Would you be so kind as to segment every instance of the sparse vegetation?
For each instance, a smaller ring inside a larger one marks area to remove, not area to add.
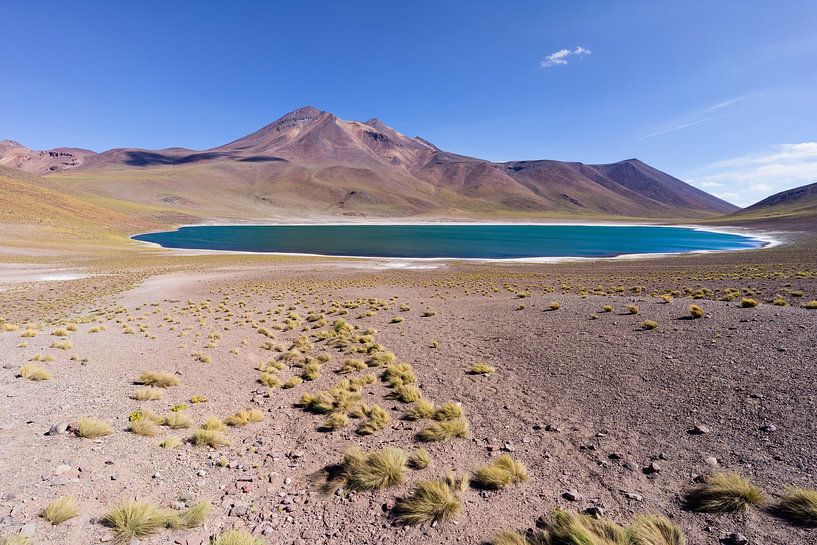
[[[431,464],[431,460],[430,455],[427,449],[421,447],[410,457],[408,462],[409,466],[415,469],[423,469],[427,468]]]
[[[629,527],[630,539],[630,545],[686,545],[686,539],[681,529],[665,517],[660,515],[643,515],[635,518]]]
[[[468,436],[469,427],[468,422],[463,418],[443,421],[434,423],[419,432],[417,437],[422,441],[428,442],[437,441],[443,441],[453,437],[463,438]]]
[[[409,420],[418,420],[433,417],[436,411],[435,405],[432,401],[424,399],[420,399],[415,402],[414,406],[407,410],[404,416]]]
[[[742,298],[740,301],[740,306],[743,308],[752,308],[758,306],[759,302],[755,299],[751,298]]]
[[[457,516],[461,509],[461,502],[450,482],[443,480],[424,480],[417,483],[411,494],[407,497],[399,499],[395,508],[397,519],[402,523],[407,525],[430,524],[436,522],[446,522]]]
[[[495,457],[488,465],[474,471],[472,482],[478,487],[489,489],[499,489],[507,486],[524,482],[528,477],[525,465],[506,454]]]
[[[472,366],[469,370],[469,374],[490,374],[496,371],[495,367],[488,365],[484,363],[477,363]]]
[[[549,310],[554,311],[559,310],[561,306],[559,302],[555,301],[551,301],[548,306]]]
[[[63,496],[49,504],[39,515],[53,525],[58,525],[72,518],[76,517],[79,513],[79,509],[74,498],[70,496]]]
[[[107,422],[96,418],[88,417],[79,418],[76,429],[76,434],[80,437],[90,439],[94,439],[112,434],[113,430]]]
[[[166,388],[179,385],[180,381],[174,374],[166,372],[142,372],[137,380],[137,383],[147,386],[153,386],[161,388]]]
[[[642,324],[642,328],[646,330],[652,330],[657,329],[659,325],[656,321],[650,320],[645,320]]]
[[[52,376],[49,371],[45,369],[45,368],[33,363],[27,363],[19,368],[19,376],[25,379],[33,381],[39,381],[50,380]]]
[[[177,448],[181,446],[182,442],[180,438],[176,436],[168,436],[159,443],[159,447],[166,449],[173,449]]]
[[[779,515],[798,525],[813,527],[817,527],[817,490],[795,487],[785,491],[779,503],[775,508],[775,512]]]
[[[403,483],[408,455],[401,449],[388,447],[382,450],[366,453],[358,448],[352,448],[347,450],[342,461],[339,465],[327,468],[326,490],[333,490],[341,486],[358,491],[368,491],[380,489]]]
[[[262,421],[264,417],[263,412],[258,409],[249,409],[247,410],[243,410],[225,418],[224,423],[229,426],[240,427],[248,424]]]
[[[161,434],[160,428],[152,420],[145,418],[139,418],[130,422],[128,430],[134,434],[149,437],[154,437]]]
[[[690,316],[694,319],[698,319],[704,317],[704,311],[702,307],[698,305],[692,304],[689,308]]]
[[[708,478],[705,483],[688,494],[686,500],[689,507],[694,511],[710,513],[721,513],[747,510],[750,506],[758,504],[764,500],[762,491],[742,476],[736,473],[716,473]]]
[[[163,395],[164,391],[160,388],[153,387],[149,386],[150,387],[137,388],[132,396],[134,400],[143,401],[153,401],[161,399]]]
[[[638,305],[632,304],[628,305],[627,305],[626,309],[629,314],[634,315],[635,315],[639,313],[639,309]]]
[[[101,521],[111,528],[117,543],[127,543],[136,538],[154,535],[161,529],[178,525],[178,516],[173,512],[162,508],[155,504],[146,502],[126,502],[112,509],[103,516]]]
[[[213,537],[210,545],[264,545],[263,541],[257,538],[248,532],[241,530],[227,530]]]
[[[192,441],[195,446],[207,446],[213,448],[219,448],[224,446],[228,446],[232,443],[228,438],[219,431],[208,429],[197,429],[192,436]]]
[[[374,433],[387,427],[391,421],[391,417],[388,411],[376,405],[369,407],[363,407],[361,410],[366,419],[358,428],[358,433],[362,435],[369,435]]]

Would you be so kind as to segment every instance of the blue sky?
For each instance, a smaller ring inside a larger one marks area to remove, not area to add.
[[[0,82],[0,138],[10,138],[37,149],[71,145],[100,150],[116,147],[212,147],[246,134],[306,103],[350,119],[377,117],[410,136],[419,135],[448,150],[495,160],[543,158],[607,163],[633,156],[742,206],[777,191],[817,180],[817,1],[695,1],[521,2],[419,0],[412,2],[183,2],[32,2],[6,0],[0,24],[3,48]]]

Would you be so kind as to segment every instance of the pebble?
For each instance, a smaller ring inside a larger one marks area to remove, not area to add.
[[[626,492],[625,495],[626,498],[634,501],[638,501],[639,502],[643,500],[643,496],[640,494],[633,492]]]
[[[605,513],[602,507],[598,506],[592,506],[585,509],[584,513],[596,519],[603,517]]]
[[[569,501],[581,501],[582,497],[576,489],[567,489],[561,496]]]
[[[711,429],[707,426],[702,424],[698,424],[693,427],[693,428],[689,430],[689,433],[695,435],[701,435],[710,433]]]
[[[720,540],[723,545],[749,545],[749,540],[743,534],[737,533],[732,533]]]
[[[52,436],[66,433],[68,431],[69,423],[67,422],[59,422],[52,425],[49,430],[46,434]]]
[[[662,468],[661,467],[657,462],[651,462],[649,465],[643,468],[643,472],[646,474],[655,474],[660,472]]]
[[[707,465],[713,466],[713,467],[718,465],[719,463],[716,457],[708,457],[704,460]]]

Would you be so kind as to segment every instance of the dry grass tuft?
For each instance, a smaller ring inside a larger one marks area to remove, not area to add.
[[[404,417],[408,420],[417,420],[431,418],[434,416],[436,409],[434,404],[432,401],[424,399],[420,399],[415,402],[415,405],[405,412]]]
[[[430,466],[431,462],[430,455],[427,449],[421,447],[410,457],[408,462],[409,466],[415,469],[424,469]]]
[[[405,385],[396,386],[393,394],[395,398],[404,403],[409,403],[419,401],[422,397],[422,393],[416,385],[412,384]]]
[[[80,513],[75,499],[69,496],[63,496],[49,504],[39,515],[53,525],[58,525],[70,519],[75,517]]]
[[[806,309],[813,310],[817,309],[817,300],[813,300],[802,304],[802,308]]]
[[[751,298],[742,298],[740,301],[740,306],[743,308],[752,308],[758,306],[759,302],[755,299]]]
[[[639,313],[639,308],[636,304],[631,304],[626,307],[627,312],[632,315],[635,315]]]
[[[394,486],[403,482],[408,458],[406,452],[398,448],[386,448],[380,451],[366,453],[358,448],[350,448],[344,455],[343,461],[338,465],[327,468],[327,479],[325,490],[330,491],[342,486],[358,491],[370,491]]]
[[[398,500],[395,510],[398,521],[407,525],[429,524],[449,521],[458,515],[461,509],[461,502],[454,489],[444,480],[425,480],[418,482],[409,496]]]
[[[181,446],[182,442],[180,438],[176,436],[169,436],[162,440],[159,444],[160,447],[166,449],[173,449],[177,448]]]
[[[345,413],[341,412],[336,412],[330,414],[319,429],[326,431],[332,431],[346,427],[349,423],[349,417]]]
[[[106,422],[92,417],[84,417],[79,419],[77,426],[76,433],[79,437],[90,439],[94,439],[112,434],[114,429]]]
[[[531,544],[526,537],[525,534],[515,531],[507,530],[501,530],[491,542],[491,545],[531,545]]]
[[[548,308],[552,311],[559,310],[561,306],[559,302],[555,301],[553,301],[549,303]]]
[[[383,380],[387,382],[391,387],[395,387],[416,382],[416,379],[412,368],[409,364],[401,363],[401,364],[388,365],[383,375]]]
[[[195,446],[207,446],[213,448],[219,448],[224,446],[228,446],[232,443],[228,438],[219,431],[208,429],[197,429],[192,436],[192,441]]]
[[[473,481],[476,486],[480,488],[493,489],[500,489],[510,485],[522,483],[528,479],[527,471],[524,465],[507,454],[503,454],[495,458],[487,465],[475,471]]]
[[[161,399],[164,393],[162,389],[154,387],[148,386],[149,387],[138,388],[133,392],[132,398],[139,401],[153,401]]]
[[[161,434],[161,430],[156,423],[149,419],[145,418],[139,418],[130,422],[128,430],[137,435],[148,437],[154,437]]]
[[[181,525],[182,527],[190,529],[200,526],[210,515],[212,511],[212,505],[206,501],[196,503],[187,509],[179,516]]]
[[[786,490],[779,504],[775,510],[777,514],[799,525],[813,527],[817,526],[817,490],[796,487]]]
[[[0,545],[34,545],[33,540],[27,536],[20,534],[6,536],[4,537],[0,536]]]
[[[762,491],[742,476],[736,473],[717,473],[708,478],[704,484],[689,493],[686,499],[688,507],[695,511],[710,513],[722,513],[736,511],[745,511],[752,505],[758,504],[764,500]]]
[[[681,529],[662,515],[647,515],[637,517],[634,519],[629,528],[630,538],[631,545],[686,545],[686,539]]]
[[[241,530],[226,530],[212,538],[210,545],[265,545],[263,541],[257,538],[248,532]]]
[[[693,319],[698,319],[703,317],[704,315],[704,311],[702,307],[694,304],[689,307],[690,314]]]
[[[434,423],[419,432],[417,436],[419,440],[427,442],[438,441],[443,441],[453,437],[467,437],[469,429],[468,421],[463,418],[448,420]]]
[[[173,412],[165,418],[163,424],[171,429],[183,429],[190,428],[194,425],[192,419],[188,416],[180,412]]]
[[[650,320],[645,320],[642,324],[642,328],[646,330],[652,330],[657,329],[659,325],[656,321]]]
[[[137,380],[137,383],[147,386],[155,386],[161,388],[166,388],[179,385],[180,383],[179,379],[174,374],[167,372],[142,372]]]
[[[297,376],[293,376],[285,382],[283,383],[282,388],[287,389],[293,388],[303,383],[305,381],[301,377]]]
[[[120,543],[127,543],[136,538],[151,536],[157,533],[160,529],[178,526],[178,516],[173,512],[162,508],[155,504],[144,502],[126,502],[114,508],[103,516],[102,521],[113,530],[115,542]]]
[[[222,431],[226,430],[225,424],[218,418],[214,416],[209,416],[205,421],[205,422],[199,427],[204,430],[217,431]]]
[[[238,427],[253,423],[263,421],[264,415],[262,411],[258,409],[249,409],[247,410],[243,410],[225,418],[224,423],[229,426],[234,426]]]
[[[20,367],[19,374],[22,378],[33,381],[40,381],[49,380],[53,377],[45,368],[33,363],[27,363]]]
[[[463,417],[464,413],[462,407],[458,402],[448,401],[440,406],[439,408],[434,411],[433,418],[436,420],[442,421],[451,420]]]
[[[362,408],[362,411],[366,418],[366,421],[361,424],[357,430],[360,435],[369,435],[374,433],[387,427],[391,421],[391,417],[388,411],[376,405]]]
[[[468,371],[469,374],[473,374],[477,375],[484,374],[490,374],[496,371],[495,367],[488,365],[484,363],[477,363],[471,367]]]

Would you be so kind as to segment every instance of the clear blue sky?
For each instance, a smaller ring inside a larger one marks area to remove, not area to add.
[[[776,191],[817,180],[817,3],[812,0],[770,1],[655,1],[561,2],[544,1],[278,2],[133,1],[37,2],[6,0],[1,11],[0,138],[11,138],[36,149],[75,145],[99,151],[113,147],[212,147],[244,135],[299,106],[310,104],[348,119],[377,117],[408,135],[420,135],[447,150],[497,160],[545,158],[606,163],[634,156],[741,205]]]

